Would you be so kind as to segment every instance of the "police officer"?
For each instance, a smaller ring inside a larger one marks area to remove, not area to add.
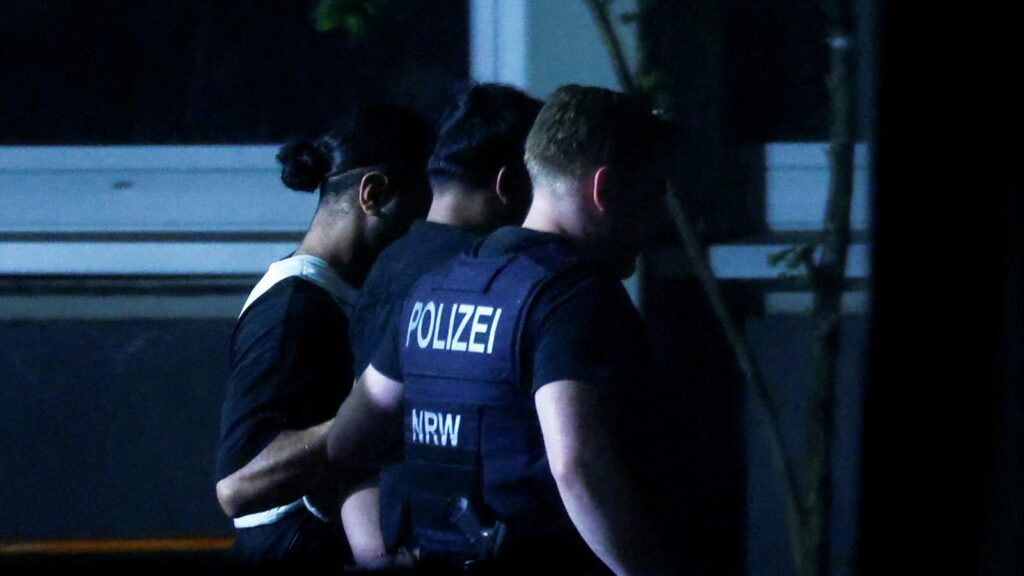
[[[320,193],[318,206],[307,233],[293,255],[273,264],[249,296],[238,319],[231,343],[231,370],[226,389],[217,459],[217,497],[225,513],[233,518],[237,533],[232,556],[245,563],[312,562],[340,568],[354,555],[358,562],[374,561],[383,551],[377,520],[376,490],[326,467],[325,433],[336,410],[347,393],[354,376],[346,331],[358,289],[379,251],[407,229],[414,217],[423,216],[430,198],[424,167],[433,140],[428,125],[411,111],[390,104],[359,108],[335,130],[315,139],[300,139],[283,147],[277,157],[282,166],[282,180],[291,189]],[[344,532],[336,520],[340,513]]]
[[[651,224],[663,204],[664,171],[657,159],[666,139],[662,124],[625,95],[597,88],[559,87],[542,109],[527,139],[526,161],[534,188],[533,202],[522,228],[500,228],[463,256],[424,275],[409,295],[400,320],[338,413],[328,446],[330,460],[347,464],[374,457],[374,448],[401,429],[414,523],[421,559],[457,566],[492,565],[517,571],[553,566],[577,573],[609,569],[618,574],[666,574],[666,562],[643,503],[625,464],[629,443],[619,408],[635,395],[644,341],[641,323],[619,280],[629,275]]]
[[[360,292],[350,326],[350,333],[356,374],[361,374],[370,363],[389,326],[398,322],[407,295],[414,282],[427,270],[442,263],[468,248],[483,233],[508,224],[520,224],[530,203],[530,182],[523,160],[526,137],[542,103],[513,87],[491,83],[471,84],[458,87],[454,100],[444,113],[439,123],[437,142],[428,162],[428,172],[433,198],[426,220],[414,222],[408,233],[385,249],[375,263]],[[395,552],[401,545],[410,546],[408,507],[403,499],[404,485],[398,465],[384,467],[381,474],[381,524],[386,547]]]

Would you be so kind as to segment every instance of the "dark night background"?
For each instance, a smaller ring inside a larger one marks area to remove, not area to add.
[[[374,26],[363,39],[349,43],[341,30],[320,34],[314,27],[311,2],[234,1],[90,1],[48,0],[16,3],[17,9],[6,9],[0,28],[0,84],[7,87],[0,96],[0,144],[171,144],[280,142],[296,134],[321,131],[358,98],[399,102],[427,116],[438,116],[445,103],[446,89],[468,75],[467,5],[463,2],[394,2],[386,4],[381,26]]]
[[[844,316],[839,425],[844,438],[836,458],[860,474],[843,482],[837,501],[838,540],[849,542],[836,573],[1020,574],[1024,569],[1024,291],[1024,203],[1020,196],[1020,97],[1012,82],[1022,69],[1011,17],[971,6],[943,9],[867,0],[857,3],[863,66],[857,78],[860,140],[871,141],[871,227],[855,232],[855,241],[871,244],[870,279],[850,281],[849,289],[869,293],[868,309]],[[50,145],[199,144],[277,144],[294,135],[322,131],[358,98],[402,103],[433,119],[440,114],[454,85],[470,75],[469,3],[461,1],[393,0],[363,39],[314,29],[311,2],[240,1],[204,2],[41,0],[6,3],[0,26],[0,147]],[[214,499],[212,462],[232,319],[0,320],[0,544],[65,539],[220,537],[232,534]],[[704,240],[712,245],[761,241],[773,235],[765,220],[763,144],[827,140],[825,21],[813,0],[657,0],[640,24],[645,58],[665,71],[682,127],[680,175]],[[673,414],[671,466],[660,487],[668,495],[659,515],[680,566],[696,574],[789,574],[769,465],[751,428],[759,415],[732,367],[731,354],[693,279],[652,268],[644,286],[644,316],[652,335],[656,387]],[[799,445],[800,381],[809,364],[810,322],[805,314],[771,315],[764,308],[764,293],[794,288],[775,279],[732,280],[722,284],[788,414],[787,437]],[[87,292],[96,284],[80,288],[0,274],[0,296]],[[172,295],[177,291],[135,279],[97,293]],[[257,278],[243,277],[216,290],[242,296]],[[0,564],[33,560],[0,553]]]

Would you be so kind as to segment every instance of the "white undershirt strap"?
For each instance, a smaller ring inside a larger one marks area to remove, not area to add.
[[[243,314],[252,303],[278,283],[290,277],[297,276],[318,285],[329,293],[347,315],[351,314],[358,291],[346,282],[323,260],[317,257],[309,255],[296,255],[273,263],[249,295],[239,315]]]

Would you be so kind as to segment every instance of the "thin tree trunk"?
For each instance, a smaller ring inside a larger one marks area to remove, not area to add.
[[[832,461],[835,433],[835,408],[837,372],[837,360],[840,349],[841,298],[843,292],[850,233],[849,224],[853,182],[853,159],[855,128],[853,81],[852,77],[853,61],[850,34],[850,12],[848,0],[825,0],[825,10],[829,23],[830,72],[829,81],[830,135],[830,180],[826,211],[824,245],[820,260],[812,276],[815,284],[814,320],[815,324],[813,374],[809,392],[807,475],[810,490],[804,527],[804,572],[824,576],[832,573],[830,532],[832,520],[833,486]]]
[[[783,493],[791,551],[794,562],[799,569],[803,560],[802,527],[805,523],[804,514],[801,508],[795,470],[782,442],[779,413],[755,361],[751,347],[730,313],[721,289],[706,260],[703,247],[674,188],[670,185],[667,196],[670,213],[690,263],[730,344],[749,390],[762,405],[766,414],[764,423],[765,435],[770,447],[773,462],[783,481]],[[620,41],[611,23],[606,0],[583,0],[593,15],[610,55],[620,86],[628,93],[637,93],[636,84],[627,64]]]
[[[704,257],[703,248],[692,227],[674,188],[670,185],[667,196],[670,214],[680,236],[690,264],[706,294],[716,317],[721,324],[735,356],[749,390],[763,407],[766,417],[762,420],[764,433],[770,448],[773,465],[783,481],[783,494],[790,548],[795,565],[800,569],[803,549],[801,531],[803,515],[798,498],[799,488],[796,482],[795,468],[788,457],[781,437],[779,412],[755,360],[750,346],[744,335],[738,328],[726,304],[719,285]]]
[[[603,40],[608,50],[619,84],[626,93],[636,93],[635,76],[630,70],[622,48],[622,44],[613,26],[607,7],[609,0],[584,0],[594,17]]]

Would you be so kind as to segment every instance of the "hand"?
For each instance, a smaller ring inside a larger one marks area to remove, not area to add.
[[[404,548],[400,548],[394,552],[383,554],[373,561],[363,563],[361,566],[371,571],[378,570],[412,569],[415,565],[416,560],[413,554]]]

